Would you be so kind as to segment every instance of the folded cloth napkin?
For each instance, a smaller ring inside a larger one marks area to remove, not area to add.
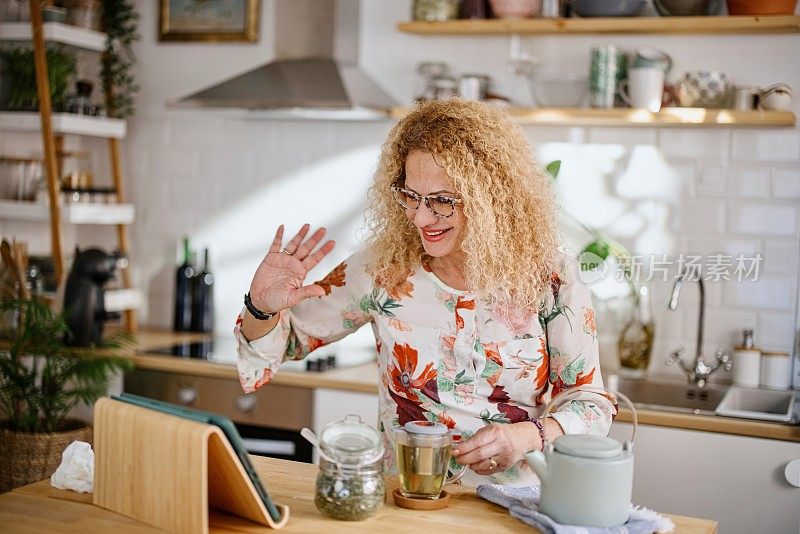
[[[671,532],[674,528],[674,524],[670,519],[644,507],[638,507],[631,505],[631,514],[629,520],[621,526],[604,528],[565,525],[558,523],[548,516],[538,511],[538,506],[540,498],[540,486],[518,487],[508,487],[495,484],[484,484],[478,486],[476,490],[479,497],[509,509],[512,516],[517,518],[526,523],[539,529],[544,534],[651,534],[655,532]]]

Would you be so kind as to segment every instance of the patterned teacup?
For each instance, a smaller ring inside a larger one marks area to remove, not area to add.
[[[677,85],[677,98],[680,105],[686,107],[725,108],[729,98],[730,88],[728,77],[725,73],[718,71],[691,71],[684,74],[683,78]]]

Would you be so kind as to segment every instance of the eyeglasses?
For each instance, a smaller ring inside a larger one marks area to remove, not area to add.
[[[396,186],[391,186],[395,199],[400,206],[407,210],[417,210],[423,200],[430,211],[438,217],[447,218],[453,215],[455,209],[455,205],[463,202],[463,200],[445,195],[421,195],[411,190]]]

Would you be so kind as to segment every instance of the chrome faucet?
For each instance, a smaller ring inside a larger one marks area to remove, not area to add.
[[[721,367],[729,371],[732,367],[732,361],[728,352],[721,348],[716,349],[715,360],[707,364],[702,355],[704,319],[705,293],[703,281],[699,273],[694,269],[685,268],[679,274],[674,284],[668,306],[673,311],[677,309],[679,295],[683,285],[691,274],[697,273],[695,279],[699,285],[699,294],[700,298],[697,337],[697,343],[695,357],[692,368],[682,358],[685,348],[681,347],[671,353],[666,359],[666,363],[670,365],[677,363],[687,376],[689,382],[701,388],[706,385],[710,376]]]

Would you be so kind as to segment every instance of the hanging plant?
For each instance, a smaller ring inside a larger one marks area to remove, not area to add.
[[[135,113],[134,96],[139,88],[135,81],[132,71],[135,61],[133,45],[139,38],[137,30],[138,14],[134,9],[132,0],[103,0],[102,26],[107,34],[106,49],[102,57],[101,77],[106,98],[107,115],[116,118],[126,118],[131,116]]]

